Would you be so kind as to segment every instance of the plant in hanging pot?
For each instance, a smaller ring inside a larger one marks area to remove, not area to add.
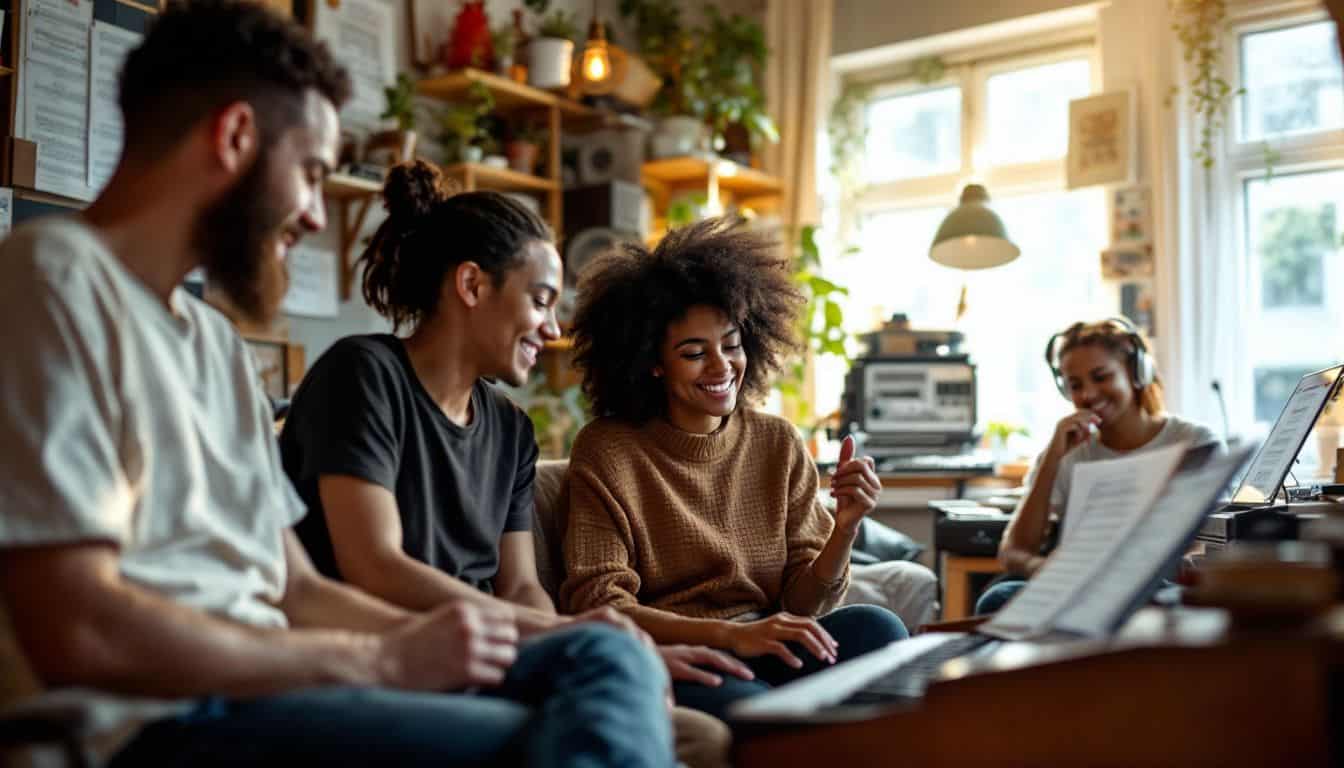
[[[365,150],[370,162],[387,165],[413,160],[417,140],[415,106],[415,81],[404,73],[399,73],[394,85],[385,88],[386,107],[380,118],[384,120],[393,120],[397,126],[395,130],[377,132],[369,136],[365,144]]]
[[[528,83],[534,87],[550,89],[567,87],[570,82],[575,38],[578,32],[574,14],[559,8],[544,17],[550,0],[530,0],[526,4],[542,17],[538,29],[538,34],[528,42]]]
[[[521,123],[514,126],[509,133],[509,138],[505,144],[505,152],[511,169],[519,173],[534,174],[547,133],[534,123]]]
[[[481,161],[485,153],[485,144],[492,139],[490,129],[490,114],[495,106],[492,94],[481,82],[474,82],[470,88],[464,102],[448,106],[439,114],[440,130],[440,141],[455,162],[476,163]]]

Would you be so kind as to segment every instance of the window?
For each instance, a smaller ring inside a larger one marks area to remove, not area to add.
[[[833,260],[826,269],[850,291],[846,306],[846,327],[856,335],[872,331],[895,312],[906,313],[914,327],[962,330],[978,372],[977,404],[981,425],[992,420],[1026,424],[1036,442],[1043,442],[1069,407],[1059,396],[1041,356],[1048,336],[1075,320],[1105,315],[1110,298],[1100,280],[1099,252],[1105,247],[1107,221],[1104,193],[1098,189],[1069,192],[1064,189],[1068,101],[1093,93],[1097,70],[1091,46],[1078,46],[1043,56],[1026,56],[955,66],[946,80],[926,85],[902,82],[876,88],[865,114],[870,134],[863,162],[870,183],[849,215],[858,232],[856,253]],[[984,183],[1021,256],[1012,264],[982,272],[965,272],[936,265],[927,256],[936,229],[970,179]],[[823,413],[840,400],[844,369],[826,357],[818,361],[816,392]],[[963,284],[967,289],[966,313],[958,322],[956,313]]]
[[[1317,15],[1242,18],[1229,38],[1229,78],[1234,89],[1244,88],[1210,194],[1224,221],[1232,222],[1230,250],[1242,301],[1223,315],[1240,319],[1223,368],[1236,373],[1229,416],[1233,432],[1256,433],[1270,428],[1301,375],[1338,363],[1344,356],[1344,263],[1340,248],[1344,227],[1344,80],[1333,24]],[[1295,475],[1304,482],[1319,468],[1315,440],[1308,440]],[[1233,297],[1213,296],[1213,302],[1234,302]]]

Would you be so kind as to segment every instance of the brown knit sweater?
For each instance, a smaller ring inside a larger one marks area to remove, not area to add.
[[[564,610],[572,613],[608,604],[633,615],[652,608],[688,617],[726,619],[781,610],[813,617],[831,610],[845,593],[849,578],[848,567],[839,580],[828,583],[817,578],[811,566],[830,535],[834,520],[817,499],[818,474],[794,427],[782,419],[741,407],[712,435],[685,433],[659,418],[639,427],[610,419],[598,419],[584,428],[575,441],[569,467],[569,513],[564,544],[568,575],[559,596]]]

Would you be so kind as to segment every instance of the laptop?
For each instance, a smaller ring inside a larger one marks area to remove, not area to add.
[[[1307,374],[1300,379],[1233,496],[1231,502],[1222,509],[1228,511],[1245,510],[1272,504],[1308,435],[1338,386],[1343,365],[1333,367]]]
[[[1153,595],[1164,567],[1183,553],[1221,493],[1251,456],[1250,446],[1227,455],[1210,457],[1199,467],[1178,471],[1186,446],[1177,445],[1135,456],[1077,465],[1074,491],[1088,494],[1092,507],[1074,535],[993,619],[969,633],[924,633],[733,704],[728,713],[731,720],[742,722],[792,722],[828,713],[837,714],[850,707],[918,699],[946,662],[994,652],[1004,641],[1052,642],[1109,637]]]

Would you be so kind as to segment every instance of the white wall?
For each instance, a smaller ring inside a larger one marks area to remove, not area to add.
[[[1083,5],[1096,4],[1094,0],[899,0],[836,0],[833,27],[833,56],[929,37],[1016,18]],[[809,0],[792,0],[803,3]]]

